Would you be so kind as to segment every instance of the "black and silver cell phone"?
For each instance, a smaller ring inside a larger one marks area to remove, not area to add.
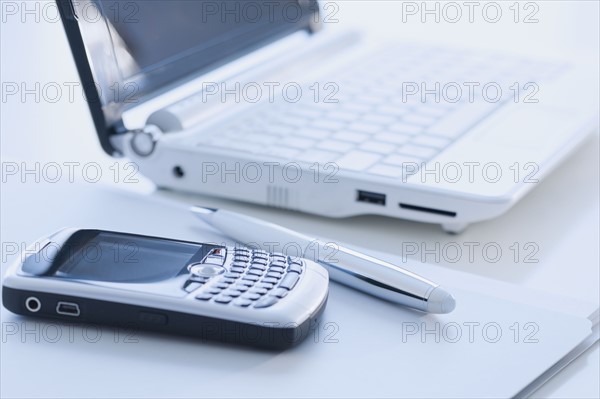
[[[245,344],[276,349],[290,347],[300,342],[308,335],[312,323],[324,310],[328,293],[328,273],[322,266],[308,260],[244,247],[231,247],[99,230],[64,229],[31,245],[9,270],[3,282],[3,304],[10,311],[23,315],[57,318],[69,321],[98,323],[189,335],[205,339]]]

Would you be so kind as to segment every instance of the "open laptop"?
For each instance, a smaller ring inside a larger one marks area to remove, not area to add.
[[[173,1],[57,0],[68,38],[102,146],[109,155],[129,157],[141,172],[161,187],[200,193],[333,217],[374,214],[440,224],[449,232],[461,232],[468,224],[502,215],[572,152],[596,126],[599,106],[597,66],[573,61],[550,61],[400,42],[374,44],[362,41],[355,32],[339,31],[323,22],[332,16],[314,0],[251,1]]]

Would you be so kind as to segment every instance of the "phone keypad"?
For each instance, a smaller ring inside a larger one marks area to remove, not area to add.
[[[194,297],[198,300],[226,305],[227,304],[242,307],[266,308],[272,306],[285,297],[296,286],[305,267],[304,262],[299,259],[293,259],[281,254],[276,253],[270,254],[266,251],[243,248],[235,248],[233,254],[233,260],[228,271],[221,276],[201,280],[196,277],[190,278],[183,287],[186,292],[191,292],[203,286],[203,291]]]

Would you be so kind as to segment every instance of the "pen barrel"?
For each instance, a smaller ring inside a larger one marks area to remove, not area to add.
[[[395,303],[423,311],[428,311],[428,299],[431,293],[438,285],[420,276],[389,263],[343,247],[339,247],[337,253],[333,254],[325,262],[322,258],[319,262],[326,267],[332,280],[376,297]]]

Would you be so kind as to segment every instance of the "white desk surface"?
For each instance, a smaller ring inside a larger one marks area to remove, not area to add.
[[[174,197],[182,201],[232,209],[290,226],[302,231],[381,251],[402,254],[402,242],[424,243],[428,249],[437,244],[476,242],[481,244],[498,243],[505,253],[497,263],[486,262],[478,251],[474,262],[464,257],[455,264],[442,260],[439,266],[481,275],[527,287],[555,293],[595,303],[599,303],[599,174],[598,137],[594,136],[535,190],[501,218],[472,226],[460,236],[446,235],[436,226],[369,216],[338,220],[329,220],[308,215],[203,197],[162,192],[155,195]],[[394,35],[403,38],[502,48],[543,53],[563,52],[567,50],[598,54],[598,2],[538,2],[540,23],[532,25],[505,23],[498,25],[484,24],[444,24],[400,23],[400,2],[338,2],[340,24],[368,29],[374,34]],[[77,162],[84,163],[93,160],[101,164],[105,174],[112,161],[99,149],[85,102],[76,98],[75,102],[61,101],[55,104],[13,101],[2,101],[1,134],[2,162]],[[2,82],[78,82],[77,76],[60,23],[9,20],[2,24]],[[600,351],[598,343],[535,394],[540,397],[600,397]],[[20,209],[7,209],[2,205],[1,242],[30,240],[54,227],[43,220],[27,220],[28,209],[43,205],[43,198],[27,198]],[[516,242],[521,246],[532,242],[539,250],[535,256],[539,263],[514,262],[510,246]],[[15,392],[14,381],[2,379],[2,392]],[[148,190],[149,185],[142,179],[139,184],[127,185],[127,189]],[[2,370],[11,365],[1,361]],[[24,224],[31,226],[31,234],[24,228]]]

